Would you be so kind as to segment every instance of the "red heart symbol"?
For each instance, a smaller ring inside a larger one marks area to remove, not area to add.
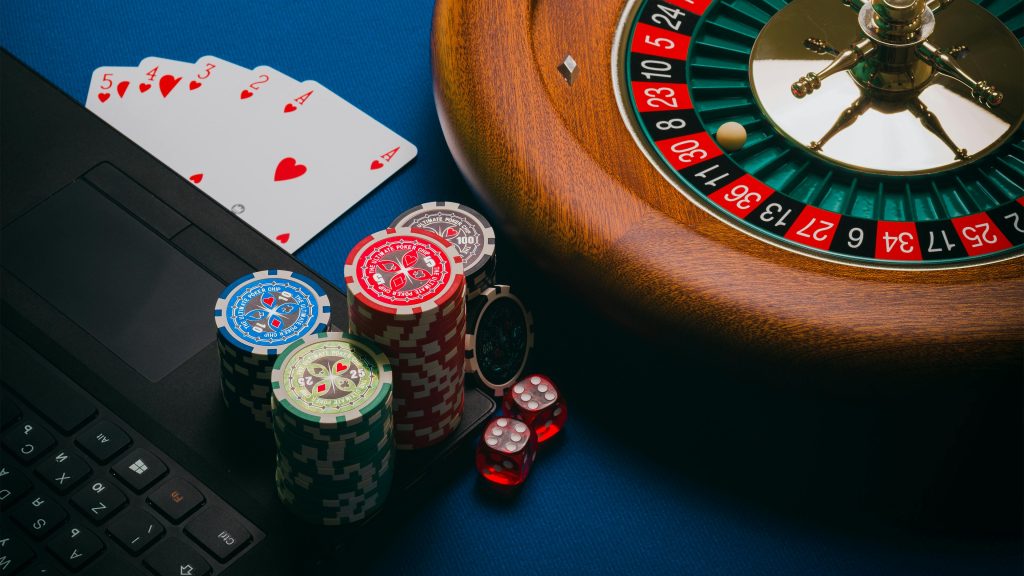
[[[274,177],[274,181],[280,181],[293,179],[301,176],[306,173],[307,169],[306,165],[298,164],[294,158],[286,157],[280,161],[276,169]]]
[[[378,160],[375,160],[371,163],[370,168],[372,170],[376,170],[381,168],[385,165],[384,164]]]
[[[123,98],[126,91],[130,84],[130,81],[121,81],[117,86],[117,92],[119,96]]]
[[[202,173],[197,173],[189,177],[189,178],[192,182],[197,184],[201,182],[203,179],[204,174]]]
[[[335,373],[340,373],[345,371],[348,369],[348,365],[344,364],[344,362],[342,361],[338,361],[335,366]]]
[[[284,108],[284,113],[289,113],[295,111],[297,108],[292,103],[288,103]]]
[[[190,82],[189,87],[190,90],[194,90],[202,86],[202,83],[198,81],[194,80]]]
[[[283,244],[287,243],[288,242],[290,238],[290,234],[286,233],[285,233],[277,236],[276,235],[276,240]]]
[[[269,306],[273,304],[274,300],[273,296],[266,296],[262,298],[262,302],[266,305]]]
[[[182,78],[168,74],[160,78],[159,85],[162,96],[166,98],[171,91],[175,88]]]
[[[139,89],[141,93],[145,93],[147,91],[151,88],[151,84],[147,83],[140,83],[139,85]]]
[[[107,101],[110,97],[110,93],[99,93],[97,97],[100,102],[103,103]]]
[[[249,98],[253,96],[253,92],[249,90],[243,90],[240,95],[240,99],[245,99]]]

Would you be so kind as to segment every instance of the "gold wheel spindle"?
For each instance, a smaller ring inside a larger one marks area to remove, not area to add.
[[[990,108],[998,106],[1002,103],[1003,94],[988,82],[975,80],[962,70],[951,56],[929,42],[925,41],[918,46],[918,54],[940,72],[957,80],[969,88],[974,98]]]
[[[812,93],[821,86],[821,82],[827,78],[837,73],[851,69],[859,63],[877,48],[870,38],[865,38],[839,53],[829,65],[820,72],[816,73],[809,73],[791,85],[792,94],[797,98],[802,98]]]

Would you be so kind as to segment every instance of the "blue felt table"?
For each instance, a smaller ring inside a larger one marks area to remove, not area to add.
[[[950,542],[928,538],[874,538],[867,532],[850,533],[831,525],[803,521],[776,508],[746,505],[746,501],[662,464],[687,458],[686,452],[638,453],[636,437],[620,437],[613,428],[623,422],[600,412],[607,403],[577,402],[564,443],[540,461],[526,489],[513,501],[499,503],[479,493],[471,466],[464,464],[397,528],[376,567],[379,574],[505,574],[525,576],[541,574],[1020,574],[1020,546],[972,540]],[[350,246],[411,205],[439,198],[474,203],[443,140],[432,97],[429,42],[433,5],[429,0],[384,0],[357,2],[344,0],[132,2],[5,0],[0,4],[2,45],[79,101],[84,99],[92,69],[102,65],[133,65],[150,55],[192,61],[209,53],[251,68],[264,63],[298,79],[316,79],[417,145],[420,155],[411,166],[368,197],[297,254],[300,259],[339,285],[343,261]],[[503,245],[508,261],[519,261],[530,274],[529,258]],[[550,360],[547,371],[571,376],[574,366]],[[569,389],[578,399],[586,390],[581,383]]]

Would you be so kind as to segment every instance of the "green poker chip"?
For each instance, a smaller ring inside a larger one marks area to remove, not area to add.
[[[373,343],[360,337],[344,333],[322,333],[303,338],[289,346],[277,360],[271,378],[271,386],[277,407],[287,413],[285,417],[325,427],[344,427],[358,423],[380,409],[392,392],[391,366],[383,352]]]
[[[269,402],[275,445],[277,449],[275,482],[279,498],[294,515],[309,522],[325,525],[352,524],[370,516],[382,505],[390,488],[395,446],[393,411],[393,378],[389,360],[372,341],[346,333],[332,332],[304,337],[283,350],[274,365],[269,384]],[[263,391],[250,378],[251,392]]]

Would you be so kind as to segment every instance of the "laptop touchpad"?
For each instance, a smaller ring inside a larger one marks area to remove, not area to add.
[[[3,230],[4,265],[29,286],[148,379],[156,383],[214,340],[213,306],[224,285],[178,251],[174,247],[85,182],[77,181],[54,195]]]

